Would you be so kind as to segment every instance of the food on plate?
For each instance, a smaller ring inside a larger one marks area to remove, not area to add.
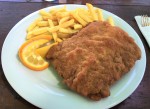
[[[101,22],[93,22],[88,25],[75,35],[70,38],[65,40],[62,42],[55,45],[50,49],[49,50],[47,55],[46,56],[47,59],[51,62],[58,73],[63,79],[63,82],[71,89],[82,95],[87,97],[93,100],[99,100],[110,95],[110,87],[115,81],[119,80],[122,76],[130,71],[135,64],[137,60],[139,60],[141,56],[141,52],[139,47],[136,44],[132,38],[124,31],[120,28],[115,26],[111,26],[108,22],[104,22],[100,21]]]
[[[37,18],[33,23],[31,23],[27,29],[27,32],[31,32],[36,26],[38,22],[42,20],[42,17]]]
[[[109,16],[108,21],[110,24],[110,25],[115,26],[113,20],[111,16],[110,18]]]
[[[58,73],[63,79],[64,83],[71,89],[77,92],[82,95],[94,100],[99,100],[110,95],[110,87],[113,83],[121,78],[125,74],[131,70],[137,60],[139,60],[141,56],[141,52],[139,48],[131,37],[124,31],[118,27],[115,26],[113,19],[111,16],[104,20],[102,9],[94,8],[91,4],[87,3],[87,8],[79,8],[72,10],[67,10],[66,6],[59,8],[54,8],[48,11],[41,9],[39,12],[40,16],[35,20],[31,23],[27,29],[27,33],[26,37],[27,41],[20,47],[19,52],[19,57],[22,63],[27,67],[33,70],[39,71],[47,68],[49,65],[48,59],[53,65]]]
[[[37,36],[45,34],[52,35],[53,37],[54,42],[59,42],[63,41],[63,38],[61,37],[69,38],[74,34],[78,32],[87,25],[92,22],[97,21],[104,21],[104,16],[103,18],[102,10],[98,8],[94,8],[91,4],[87,3],[87,5],[86,3],[87,9],[83,8],[77,8],[73,10],[67,10],[66,6],[59,8],[54,8],[49,10],[51,11],[46,11],[43,9],[42,9],[39,11],[40,17],[36,19],[33,23],[31,23],[27,29],[27,33],[26,38],[27,40]],[[107,21],[111,23],[109,24],[114,24],[113,21],[112,16],[111,19],[109,17]],[[63,36],[59,35],[62,34],[63,34]]]
[[[86,4],[92,17],[94,21],[98,21],[98,16],[96,14],[95,10],[94,10],[92,5],[88,3]]]
[[[36,37],[31,39],[27,41],[19,48],[19,53],[18,51],[19,57],[20,59],[23,64],[30,69],[38,71],[46,69],[49,65],[49,63],[42,57],[36,52],[36,49],[41,45],[48,42],[52,39],[52,37],[46,36],[38,36],[40,37]],[[46,54],[47,51],[41,51],[44,52]]]
[[[69,38],[75,34],[77,34],[79,31],[90,23],[96,21],[104,21],[104,16],[103,18],[102,10],[98,8],[94,8],[91,4],[87,3],[87,5],[86,3],[87,9],[83,8],[77,8],[74,10],[67,10],[65,6],[61,8],[54,8],[52,9],[48,12],[43,9],[42,8],[39,12],[40,16],[31,23],[27,29],[27,34],[26,36],[27,42],[25,42],[25,46],[26,45],[31,41],[27,41],[36,38],[45,36],[50,37],[52,36],[53,41],[51,41],[51,44],[47,46],[38,48],[39,47],[32,47],[35,48],[32,52],[37,54],[41,56],[44,59],[47,52],[52,46],[61,42]],[[30,69],[34,70],[38,70],[35,68],[31,68],[31,63],[30,63],[27,61],[24,62],[24,59],[26,59],[24,55],[20,55],[21,61],[28,67],[29,67],[28,64],[30,65]],[[114,26],[114,22],[111,16],[106,20],[107,21],[113,26]],[[40,41],[42,40],[38,40],[36,41]],[[22,45],[21,48],[19,49],[22,49]],[[29,56],[32,57],[34,56]],[[36,66],[35,64],[34,67]],[[26,64],[27,62],[27,66]],[[23,57],[23,59],[22,58]]]

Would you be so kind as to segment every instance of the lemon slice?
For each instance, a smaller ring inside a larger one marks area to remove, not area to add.
[[[20,47],[19,51],[18,55],[19,53],[19,57],[21,61],[24,65],[30,69],[38,71],[46,69],[49,65],[49,63],[42,57],[37,53],[35,51],[39,46],[50,41],[51,39],[51,37],[47,36],[43,36],[45,37],[40,37],[32,38],[32,39],[27,41]]]

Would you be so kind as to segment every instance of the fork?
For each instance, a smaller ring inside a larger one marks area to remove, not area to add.
[[[142,15],[141,18],[141,24],[143,27],[148,26],[150,25],[149,18],[147,15]]]

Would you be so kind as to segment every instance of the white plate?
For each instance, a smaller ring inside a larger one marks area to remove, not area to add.
[[[123,20],[115,15],[109,12],[104,10],[103,13],[105,18],[109,17],[107,16],[112,16],[114,20],[116,25],[120,27],[127,32],[133,37],[140,48],[142,52],[142,56],[140,60],[136,62],[135,66],[132,69],[129,73],[124,76],[124,77],[111,87],[111,94],[110,96],[99,101],[92,101],[81,96],[74,92],[69,90],[65,85],[61,83],[61,79],[56,73],[54,69],[50,68],[40,72],[36,72],[29,69],[22,65],[18,58],[18,55],[17,55],[19,47],[24,43],[26,34],[26,29],[31,22],[36,18],[38,17],[38,11],[35,12],[29,15],[16,24],[9,33],[5,41],[2,49],[2,53],[1,57],[3,69],[6,77],[8,81],[18,94],[31,103],[41,108],[48,109],[83,109],[100,109],[113,107],[128,97],[137,87],[141,81],[143,77],[145,71],[146,61],[146,57],[144,48],[142,43],[139,37],[132,27]],[[66,5],[69,10],[76,9],[74,8],[81,7],[86,8],[85,6],[81,5]],[[45,8],[47,11],[52,8],[56,8],[63,7],[63,5],[58,5],[51,7]]]

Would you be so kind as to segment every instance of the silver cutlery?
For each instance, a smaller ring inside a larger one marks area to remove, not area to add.
[[[149,18],[148,15],[142,15],[141,18],[141,23],[142,27],[149,26],[150,26]]]

